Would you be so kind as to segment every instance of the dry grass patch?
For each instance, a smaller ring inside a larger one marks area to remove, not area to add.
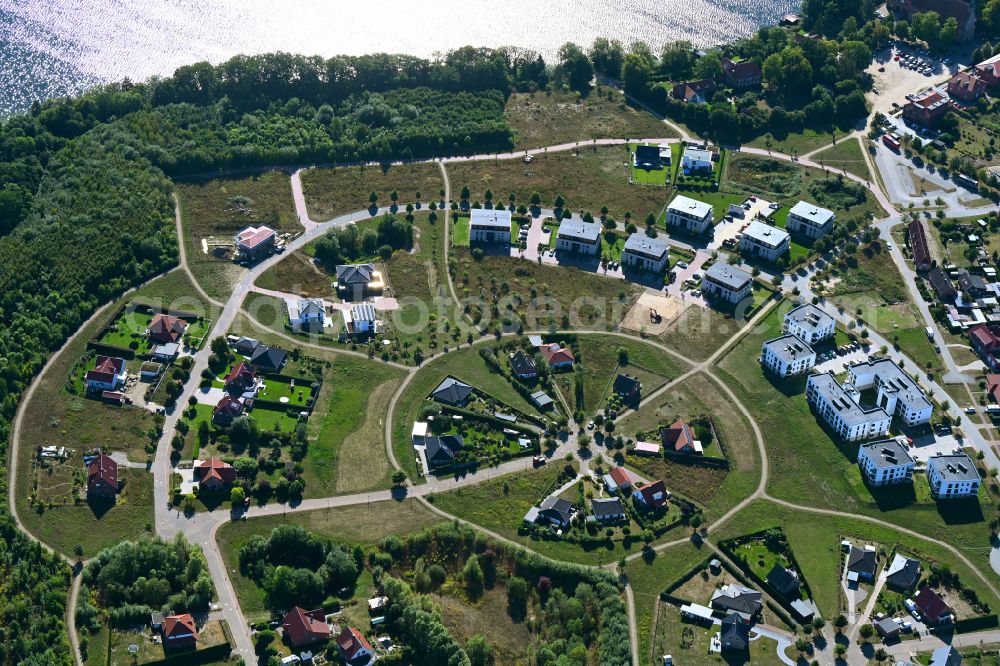
[[[379,196],[378,206],[387,206],[391,204],[390,193],[395,189],[401,207],[408,203],[417,201],[416,193],[420,192],[420,200],[426,202],[439,199],[439,192],[443,185],[439,166],[434,163],[410,163],[387,166],[359,166],[311,169],[302,172],[301,176],[303,193],[310,219],[319,222],[328,220],[340,215],[369,208],[369,194],[374,190]]]
[[[295,251],[282,259],[257,278],[255,285],[261,288],[286,292],[308,297],[321,297],[333,301],[335,296],[331,276],[315,265],[312,258],[301,251]]]
[[[512,95],[507,102],[506,113],[508,121],[517,134],[514,146],[519,149],[547,146],[563,143],[603,138],[667,138],[677,136],[674,130],[647,112],[631,108],[617,89],[599,86],[585,98],[575,93],[554,92],[522,93]]]
[[[384,408],[400,383],[400,379],[393,379],[374,388],[369,396],[365,412],[365,419],[359,428],[344,439],[340,451],[336,485],[337,491],[342,493],[357,492],[374,488],[385,484],[391,470],[385,450],[384,423],[385,416]],[[356,464],[362,460],[365,464]]]

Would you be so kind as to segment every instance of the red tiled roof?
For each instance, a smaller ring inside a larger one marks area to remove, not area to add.
[[[571,363],[575,362],[575,358],[571,350],[564,348],[560,348],[558,344],[552,343],[553,344],[544,345],[540,348],[540,352],[550,366],[565,363]]]
[[[239,244],[249,249],[253,249],[265,241],[274,237],[275,231],[265,226],[257,228],[250,227],[240,232],[237,238]]]
[[[345,627],[339,636],[335,639],[341,653],[345,660],[350,661],[363,649],[371,652],[372,648],[365,638],[355,629],[351,627]]]
[[[914,220],[909,224],[908,231],[908,236],[914,260],[918,270],[922,267],[928,267],[931,263],[931,259],[928,247],[925,230],[923,224],[920,220]]]
[[[631,485],[632,481],[631,476],[623,467],[614,467],[609,474],[616,484],[619,487]]]
[[[148,329],[148,337],[154,340],[162,342],[175,342],[179,339],[187,325],[187,322],[174,316],[163,314],[157,314],[153,318]]]
[[[108,489],[117,490],[118,483],[117,474],[118,465],[113,459],[104,454],[100,454],[88,464],[88,481],[87,479],[88,490],[93,490],[103,484]]]
[[[226,386],[233,382],[239,382],[241,386],[251,386],[256,378],[256,373],[252,366],[247,361],[242,361],[234,367],[225,378],[224,382]]]
[[[88,382],[93,381],[105,383],[113,383],[115,377],[121,374],[125,367],[125,363],[124,359],[99,355],[96,359],[96,364],[95,368],[87,372],[86,379]]]
[[[216,480],[222,483],[230,483],[234,481],[236,477],[235,468],[217,457],[212,457],[207,460],[202,461],[198,468],[202,482],[209,480]]]
[[[974,73],[969,71],[957,72],[949,81],[948,86],[948,90],[950,93],[965,97],[970,96],[980,96],[984,91],[986,86],[985,82]]]
[[[659,480],[636,487],[636,491],[642,496],[644,503],[650,506],[657,507],[663,506],[667,500],[667,492],[664,481]],[[659,498],[654,497],[659,494]]]
[[[664,445],[672,446],[675,451],[680,451],[693,446],[694,436],[689,426],[683,420],[677,420],[668,428],[662,430],[661,435]]]
[[[938,593],[925,586],[918,593],[914,599],[916,605],[924,617],[932,622],[937,622],[939,618],[943,615],[951,612],[951,608]]]
[[[977,324],[969,329],[968,333],[971,341],[979,345],[987,350],[991,350],[1000,343],[1000,338],[990,327],[985,324]]]
[[[172,637],[177,638],[183,638],[189,635],[196,641],[198,634],[194,618],[189,614],[167,616],[163,618],[163,633],[165,640]]]
[[[293,646],[299,646],[327,639],[331,633],[331,629],[325,618],[324,609],[318,609],[307,611],[301,607],[295,606],[283,617],[283,629]]]
[[[221,413],[233,416],[238,416],[243,413],[244,405],[241,401],[235,399],[228,395],[225,395],[216,406],[212,413],[216,415]]]

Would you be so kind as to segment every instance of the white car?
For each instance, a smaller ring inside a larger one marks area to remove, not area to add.
[[[688,267],[688,263],[684,261],[678,261],[676,265],[679,268],[683,269],[687,269]]]

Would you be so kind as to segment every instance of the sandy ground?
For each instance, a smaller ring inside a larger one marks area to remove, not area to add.
[[[656,336],[662,334],[667,328],[689,305],[676,297],[658,292],[647,290],[639,298],[625,316],[621,323],[622,328],[635,331],[639,331],[644,327],[647,333]],[[662,317],[658,323],[650,322],[650,311],[651,307]]]

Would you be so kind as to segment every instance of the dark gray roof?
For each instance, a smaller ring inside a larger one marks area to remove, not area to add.
[[[558,228],[557,237],[569,239],[592,244],[598,240],[601,230],[601,225],[597,223],[589,223],[572,219],[570,220],[563,220]]]
[[[434,390],[431,395],[434,400],[451,405],[461,405],[467,400],[473,391],[472,387],[452,377],[446,377]]]
[[[375,269],[374,264],[351,264],[349,265],[338,265],[336,268],[336,274],[337,282],[341,284],[358,284],[365,285],[370,282]]]
[[[758,591],[735,584],[730,584],[715,591],[711,600],[711,604],[713,608],[741,613],[749,617],[755,615],[762,606],[762,593]]]
[[[908,452],[906,447],[897,440],[893,439],[888,439],[864,444],[860,447],[865,451],[876,467],[884,469],[896,467],[900,465],[913,464],[914,460]]]
[[[748,285],[752,279],[751,274],[743,270],[730,265],[724,262],[716,262],[706,270],[705,277],[733,291],[738,291]]]
[[[796,336],[791,334],[787,334],[780,337],[764,342],[764,347],[768,349],[778,358],[787,363],[789,363],[812,354],[813,350],[808,344]]]
[[[628,251],[636,252],[657,257],[661,257],[669,251],[669,244],[661,237],[652,238],[644,233],[638,232],[632,234],[627,238],[623,248],[623,252]]]
[[[899,633],[900,626],[893,617],[886,617],[876,623],[876,629],[881,636],[889,636]]]
[[[798,598],[801,584],[793,572],[776,563],[768,574],[766,579],[769,584],[784,597],[790,601]]]
[[[251,355],[260,344],[258,340],[246,337],[241,337],[235,342],[234,347],[240,354],[247,355]]]
[[[623,373],[619,373],[614,380],[613,391],[618,394],[627,397],[638,393],[641,389],[641,384],[638,378]]]
[[[568,523],[572,517],[572,505],[569,501],[557,497],[551,496],[543,500],[539,507],[540,513],[555,513],[564,523]]]
[[[745,619],[737,612],[730,612],[722,621],[720,635],[721,646],[723,650],[740,651],[746,651],[749,643],[750,625],[749,621]]]
[[[785,316],[785,321],[794,321],[801,327],[807,330],[812,331],[829,326],[834,320],[830,315],[811,303],[807,303],[791,310]]]
[[[953,481],[966,481],[979,480],[980,476],[972,460],[964,453],[958,454],[939,454],[928,458],[928,467],[933,467],[944,480]]]
[[[543,391],[536,391],[531,396],[532,401],[540,408],[545,408],[554,404],[553,399],[548,394]]]
[[[847,567],[849,571],[874,576],[876,566],[877,556],[875,551],[870,549],[862,548],[852,545],[849,553]]]
[[[904,556],[897,553],[888,568],[886,576],[886,582],[891,586],[902,589],[909,589],[916,585],[919,580],[920,574],[920,566],[918,561]]]
[[[522,350],[517,350],[510,358],[510,364],[514,373],[518,375],[528,375],[537,373],[537,367],[534,358],[526,353]]]
[[[961,666],[963,659],[959,652],[952,645],[946,645],[936,649],[932,654],[931,659],[928,666]]]
[[[455,453],[464,446],[464,438],[460,435],[446,435],[442,436],[433,436],[424,438],[425,449],[425,453],[428,463],[432,467],[437,467],[449,464],[454,461]]]
[[[250,358],[250,363],[259,369],[266,371],[278,372],[285,363],[287,356],[286,352],[280,348],[267,346],[262,344],[257,346]]]
[[[603,517],[624,515],[625,511],[620,499],[616,498],[597,498],[591,499],[591,508],[594,515],[599,518]]]

